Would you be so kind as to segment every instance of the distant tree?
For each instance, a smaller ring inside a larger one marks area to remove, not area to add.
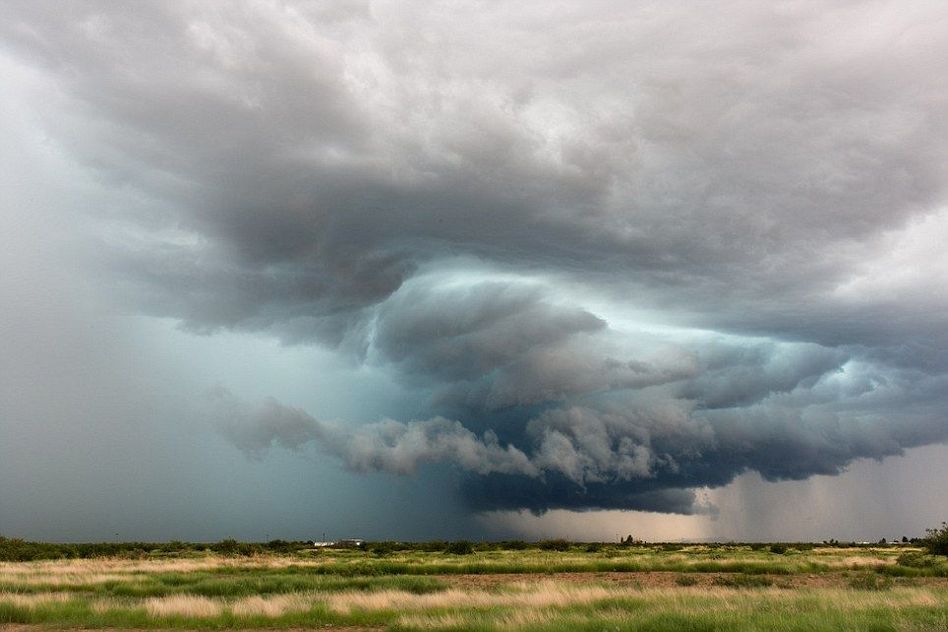
[[[387,541],[372,543],[368,548],[370,552],[378,556],[389,555],[395,551],[395,543]]]
[[[235,539],[229,538],[220,541],[211,545],[210,548],[215,552],[226,555],[232,555],[237,554],[240,548],[240,543]]]
[[[935,555],[948,555],[948,523],[943,522],[940,528],[926,530],[927,536],[922,542],[930,554]]]
[[[908,543],[909,541],[908,537],[903,535],[901,539],[901,542],[904,543]]]

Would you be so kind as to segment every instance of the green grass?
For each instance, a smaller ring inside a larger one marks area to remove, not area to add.
[[[419,594],[443,589],[444,583],[433,577],[403,576],[334,576],[322,574],[297,574],[271,573],[261,570],[255,573],[225,574],[197,572],[191,573],[158,573],[150,575],[135,574],[124,581],[116,580],[97,583],[64,584],[53,582],[30,584],[12,582],[0,584],[0,590],[25,594],[36,594],[50,592],[66,592],[97,597],[159,597],[184,594],[212,597],[235,597],[315,591],[324,592],[336,592],[344,590],[399,590]]]
[[[556,612],[550,620],[533,623],[528,620],[517,629],[536,631],[599,630],[751,630],[760,631],[783,630],[944,630],[948,620],[948,610],[943,594],[941,604],[931,606],[901,605],[897,607],[860,596],[861,603],[850,605],[837,590],[818,594],[807,591],[791,598],[774,600],[771,593],[757,590],[743,594],[743,598],[736,600],[730,597],[689,592],[676,597],[646,595],[640,598],[611,600],[587,606],[565,608]],[[472,630],[496,630],[518,620],[517,613],[511,610],[496,609],[460,614],[458,623],[435,629]],[[409,623],[396,625],[394,629],[406,631],[432,628]],[[439,615],[435,614],[431,617],[436,621]]]

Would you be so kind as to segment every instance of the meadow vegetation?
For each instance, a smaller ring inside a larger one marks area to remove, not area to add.
[[[47,558],[0,562],[0,624],[19,624],[27,628],[192,629],[328,628],[414,630],[944,630],[948,629],[948,559],[916,544],[867,546],[783,544],[577,544],[561,541],[534,543],[373,543],[362,549],[314,549],[304,543],[245,544],[226,541],[210,545],[102,545],[105,550],[78,545],[49,545],[52,549],[17,544],[31,556],[45,550]]]

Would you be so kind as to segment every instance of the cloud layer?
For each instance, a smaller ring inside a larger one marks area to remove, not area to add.
[[[948,298],[942,289],[948,270],[940,245],[948,234],[948,89],[943,81],[948,45],[943,6],[936,2],[791,3],[777,7],[739,0],[711,5],[590,2],[580,6],[374,3],[245,2],[226,10],[199,1],[124,7],[107,2],[47,3],[7,2],[0,11],[2,53],[33,75],[40,117],[51,138],[110,185],[134,190],[150,204],[92,211],[100,275],[125,305],[205,334],[224,329],[277,337],[288,344],[318,344],[390,372],[405,388],[424,392],[429,403],[421,421],[328,424],[273,400],[258,408],[224,396],[225,434],[242,450],[259,457],[272,443],[295,449],[313,441],[357,471],[414,472],[425,462],[449,462],[466,474],[460,492],[475,509],[622,508],[683,512],[703,510],[692,489],[722,485],[749,469],[772,481],[838,473],[856,458],[880,458],[948,438]]]

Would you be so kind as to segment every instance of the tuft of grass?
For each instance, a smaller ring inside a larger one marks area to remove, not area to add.
[[[243,598],[231,604],[231,611],[235,616],[244,618],[263,617],[270,619],[278,618],[290,612],[304,612],[313,606],[315,600],[312,596],[296,594],[289,595],[279,595],[267,597],[256,595]]]
[[[224,612],[221,602],[197,595],[174,595],[174,596],[146,599],[144,605],[147,612],[154,617],[172,617],[205,618],[214,617]]]
[[[29,614],[28,609],[21,606],[14,605],[13,603],[0,601],[0,624],[20,624],[29,623]]]

